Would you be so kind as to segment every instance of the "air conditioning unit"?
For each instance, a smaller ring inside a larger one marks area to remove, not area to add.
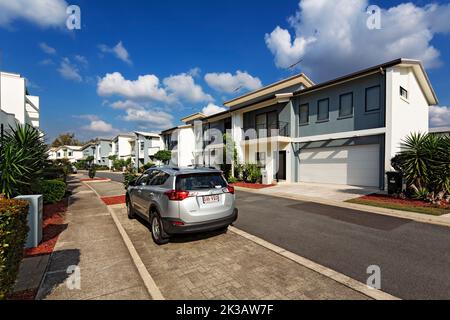
[[[15,198],[15,199],[24,200],[29,202],[29,206],[28,221],[29,231],[27,240],[25,248],[30,248],[37,247],[42,240],[43,218],[43,195],[23,195]]]

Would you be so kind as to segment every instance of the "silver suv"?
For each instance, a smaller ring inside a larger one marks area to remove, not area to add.
[[[127,210],[129,218],[134,218],[136,214],[141,216],[150,222],[153,240],[158,244],[163,244],[168,242],[170,236],[175,234],[188,233],[225,229],[237,219],[238,211],[235,207],[235,199],[234,188],[228,184],[220,170],[205,168],[187,168],[155,167],[147,170],[137,179],[131,183],[127,190],[126,197]]]

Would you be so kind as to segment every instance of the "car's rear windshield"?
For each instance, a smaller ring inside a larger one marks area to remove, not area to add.
[[[196,190],[209,189],[222,188],[227,186],[227,183],[222,174],[218,173],[197,173],[199,174],[194,174],[180,175],[176,177],[176,190]]]

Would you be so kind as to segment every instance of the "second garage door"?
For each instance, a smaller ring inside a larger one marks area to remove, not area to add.
[[[379,187],[379,170],[380,158],[379,151],[380,149],[378,144],[370,145],[348,146],[326,148],[306,149],[300,153],[299,176],[299,181],[304,182],[325,183],[375,187]]]

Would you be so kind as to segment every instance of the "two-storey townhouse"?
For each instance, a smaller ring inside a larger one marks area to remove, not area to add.
[[[112,141],[112,154],[116,156],[119,159],[126,160],[132,157],[132,161],[135,162],[135,134],[131,133],[121,133],[116,136]]]
[[[84,145],[81,150],[83,154],[82,160],[83,158],[84,160],[90,157],[94,157],[95,158],[96,143],[92,143],[92,142]]]
[[[50,160],[51,158],[58,159],[66,159],[73,163],[77,162],[79,160],[83,159],[83,155],[82,146],[60,146],[60,147],[53,149],[55,150],[50,149],[49,156],[50,154]]]
[[[384,188],[386,171],[392,170],[390,160],[400,149],[402,140],[412,132],[428,132],[428,107],[439,103],[425,71],[420,61],[405,59],[398,59],[319,84],[314,84],[304,75],[296,76],[298,89],[288,84],[289,79],[237,98],[225,103],[232,115],[233,136],[239,147],[241,161],[260,163],[267,170],[269,178],[280,181],[323,183],[366,186]]]
[[[97,142],[95,143],[94,158],[94,164],[98,165],[111,167],[112,165],[112,161],[108,158],[113,154],[112,151],[112,140],[107,138],[99,138]]]
[[[39,97],[30,95],[26,86],[26,79],[19,74],[6,72],[0,72],[0,125],[7,131],[11,125],[13,127],[18,123],[31,125],[36,128],[39,128],[40,109],[39,108]]]
[[[133,134],[135,134],[134,149],[135,166],[137,169],[146,164],[150,162],[156,162],[153,156],[159,151],[163,149],[163,143],[160,135],[156,133],[137,131]]]

